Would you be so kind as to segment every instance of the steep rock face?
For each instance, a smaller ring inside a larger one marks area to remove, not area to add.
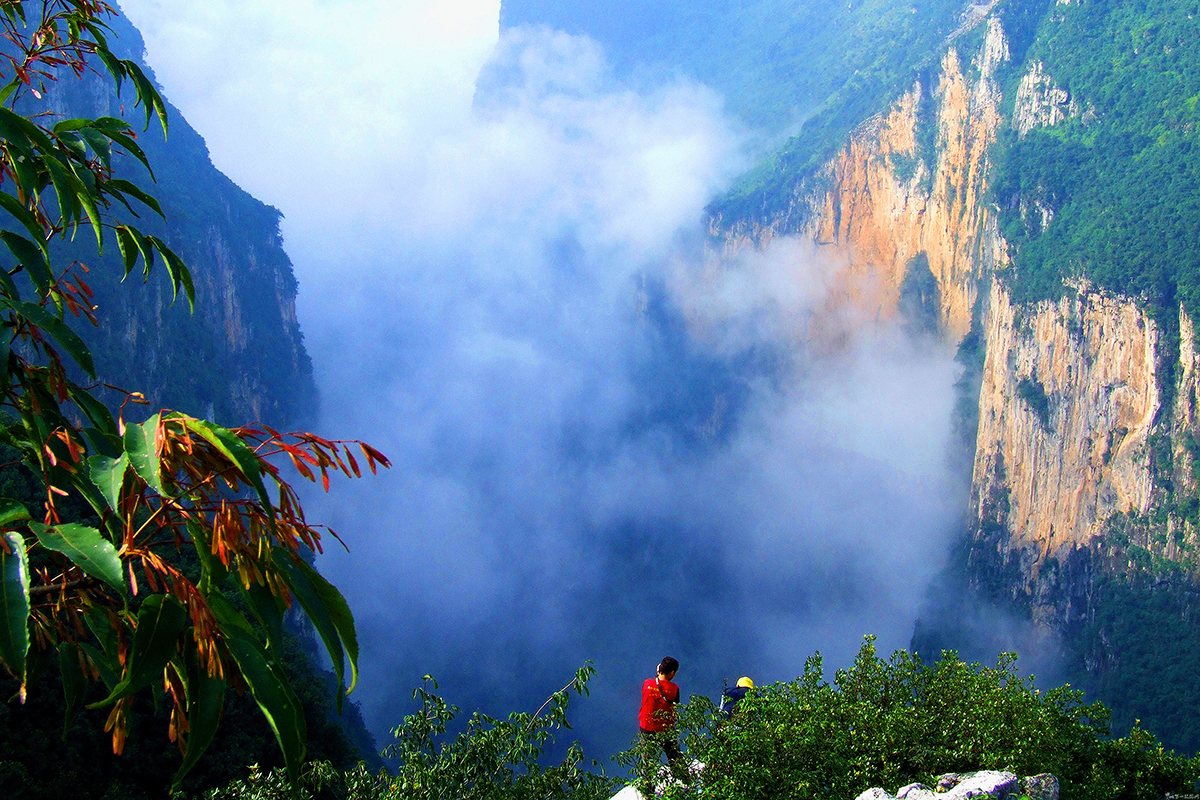
[[[1173,455],[1172,480],[1176,486],[1195,486],[1196,445],[1190,434],[1199,414],[1200,355],[1196,352],[1192,322],[1180,310],[1179,336],[1166,336],[1143,302],[1079,285],[1059,300],[1023,305],[1014,303],[1004,278],[1008,248],[999,232],[995,210],[985,198],[992,147],[1005,124],[1019,136],[1079,114],[1076,103],[1035,60],[1018,79],[1010,120],[1003,119],[997,73],[1010,56],[1008,42],[996,16],[985,19],[981,44],[968,58],[951,45],[940,61],[935,87],[914,86],[887,111],[859,127],[843,150],[795,198],[787,212],[770,220],[725,222],[726,247],[760,245],[779,235],[800,233],[812,238],[841,267],[833,279],[827,317],[835,320],[847,306],[872,319],[890,319],[900,313],[901,286],[913,257],[924,253],[937,284],[941,333],[955,343],[975,327],[983,343],[970,513],[977,547],[994,548],[1007,573],[1016,576],[1020,592],[1047,606],[1039,616],[1062,618],[1059,599],[1038,577],[1045,562],[1059,563],[1081,548],[1100,547],[1115,515],[1146,517],[1163,501],[1163,478],[1152,457],[1155,439],[1163,436],[1162,408],[1172,408],[1166,441]],[[1166,388],[1159,383],[1168,372],[1178,377]]]
[[[822,245],[834,259],[846,265],[836,278],[830,298],[831,306],[852,306],[872,318],[889,319],[896,315],[907,264],[924,252],[938,285],[940,326],[947,337],[957,342],[970,328],[981,276],[1004,257],[993,214],[981,198],[988,169],[987,153],[1001,122],[995,70],[1009,55],[1001,26],[990,20],[983,45],[968,66],[978,74],[972,81],[955,48],[944,55],[936,87],[913,86],[889,112],[860,127],[815,183],[822,189],[802,195],[786,217],[803,221],[796,228]],[[793,224],[780,220],[754,230],[753,238],[760,242],[792,231]],[[924,117],[930,117],[935,128],[934,153],[921,153],[919,127]]]
[[[1045,73],[1041,62],[1034,62],[1019,83],[1015,98],[1012,122],[1012,126],[1019,136],[1023,136],[1036,127],[1052,126],[1073,115],[1076,110],[1069,93],[1057,85],[1051,77]]]
[[[1156,352],[1160,337],[1157,325],[1137,302],[1085,289],[1056,301],[1016,308],[997,279],[992,285],[985,323],[986,354],[979,400],[979,422],[973,480],[973,510],[982,529],[996,524],[1008,531],[1005,548],[1026,551],[1028,578],[1034,579],[1041,561],[1094,541],[1112,513],[1147,513],[1154,494],[1149,445],[1161,399],[1156,374]]]
[[[295,311],[297,286],[279,231],[280,212],[249,196],[212,165],[204,141],[173,107],[169,107],[169,136],[164,140],[157,118],[143,134],[143,110],[130,108],[130,90],[118,96],[107,76],[87,74],[81,81],[67,70],[39,97],[24,97],[24,111],[62,117],[123,116],[130,120],[155,172],[156,181],[128,157],[118,171],[153,194],[161,203],[167,221],[145,210],[136,224],[145,232],[161,236],[188,264],[195,284],[196,308],[191,314],[183,297],[174,300],[161,266],[143,283],[136,274],[121,282],[122,266],[111,234],[103,258],[96,255],[94,241],[80,234],[77,241],[56,244],[58,263],[76,260],[86,264],[101,327],[73,324],[93,349],[100,381],[145,394],[152,407],[165,406],[231,424],[261,421],[283,426],[315,414],[316,391]],[[124,18],[114,18],[112,42],[121,56],[141,61],[142,37]]]

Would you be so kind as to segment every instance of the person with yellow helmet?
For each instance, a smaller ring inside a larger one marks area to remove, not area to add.
[[[745,696],[749,690],[754,688],[754,681],[746,675],[738,679],[735,687],[724,689],[719,709],[722,714],[727,718],[731,718],[737,705]]]

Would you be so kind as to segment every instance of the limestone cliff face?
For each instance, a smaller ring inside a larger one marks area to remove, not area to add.
[[[1058,558],[1074,547],[1092,544],[1114,512],[1145,514],[1150,508],[1154,489],[1149,446],[1162,396],[1156,377],[1156,354],[1160,338],[1157,325],[1137,302],[1082,288],[1058,301],[1016,308],[998,281],[993,281],[984,331],[987,348],[979,400],[979,423],[974,471],[973,509],[982,528],[999,524],[1009,533],[1002,545],[1010,551],[1023,550],[1031,580],[1044,558]]]
[[[973,83],[966,78],[957,50],[951,48],[942,60],[940,84],[926,97],[919,86],[906,94],[888,115],[862,128],[828,168],[828,190],[818,201],[819,213],[813,215],[809,233],[819,242],[837,251],[847,262],[834,300],[849,302],[881,318],[895,315],[907,263],[916,255],[925,252],[940,292],[940,321],[947,337],[956,341],[968,332],[981,276],[1002,257],[992,212],[981,200],[987,173],[987,151],[1000,125],[999,92],[994,82],[995,67],[1008,56],[1003,33],[994,21],[989,24],[984,46],[974,59],[980,75]],[[922,102],[936,104],[936,156],[931,167],[918,157],[916,129]],[[903,166],[917,162],[905,180]]]
[[[998,230],[995,210],[986,199],[990,149],[1005,124],[1020,138],[1036,127],[1054,125],[1081,112],[1071,96],[1035,61],[1018,78],[1009,118],[1005,120],[996,70],[1009,59],[1009,47],[999,21],[991,15],[981,22],[982,42],[973,53],[960,52],[952,43],[941,59],[935,86],[913,86],[887,112],[861,125],[844,148],[780,218],[737,227],[754,235],[728,236],[728,246],[746,246],[748,238],[761,243],[783,233],[807,234],[842,266],[833,280],[828,312],[852,307],[868,318],[885,320],[897,316],[906,269],[915,255],[924,254],[938,286],[940,327],[945,339],[957,343],[974,327],[982,338],[985,354],[980,382],[970,515],[978,547],[995,549],[1002,562],[1017,568],[1023,591],[1035,595],[1042,565],[1061,561],[1080,548],[1098,547],[1114,515],[1147,516],[1162,499],[1164,482],[1195,487],[1193,430],[1199,417],[1200,354],[1195,350],[1193,323],[1181,312],[1178,335],[1165,336],[1138,298],[1114,296],[1080,285],[1056,302],[1016,305],[1006,287],[1007,247]],[[1172,474],[1164,476],[1152,457],[1156,440],[1172,450]],[[1177,376],[1168,387],[1159,384],[1169,374]]]

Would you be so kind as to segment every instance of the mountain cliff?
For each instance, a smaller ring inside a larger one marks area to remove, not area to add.
[[[173,304],[169,286],[164,280],[139,281],[135,274],[120,282],[123,268],[114,243],[99,259],[88,241],[57,243],[59,261],[80,260],[86,264],[100,326],[73,325],[92,347],[100,381],[145,394],[152,407],[168,407],[233,425],[261,421],[281,427],[315,415],[316,390],[295,311],[297,284],[279,232],[280,212],[248,195],[213,166],[203,139],[169,103],[169,135],[164,139],[157,120],[142,133],[142,109],[132,109],[132,89],[118,95],[105,75],[87,74],[81,81],[68,72],[57,81],[46,81],[41,97],[23,96],[20,111],[64,117],[126,116],[139,132],[138,140],[155,171],[153,179],[131,158],[121,171],[160,200],[166,221],[151,212],[142,213],[141,228],[162,238],[189,264],[195,284],[196,308],[191,314],[183,297]],[[142,64],[144,44],[138,31],[121,16],[111,19],[113,52]]]
[[[1200,727],[1180,711],[1199,699],[1193,678],[1200,654],[1197,602],[1200,447],[1197,443],[1197,315],[1200,311],[1200,252],[1200,151],[1194,146],[1200,81],[1199,4],[1110,0],[1002,0],[943,9],[925,21],[937,40],[906,56],[889,81],[848,80],[827,94],[824,109],[855,87],[854,109],[868,108],[838,141],[836,126],[808,125],[710,208],[710,228],[716,248],[760,247],[783,234],[807,236],[845,265],[835,279],[834,303],[854,306],[873,319],[911,314],[914,286],[941,336],[958,346],[965,371],[960,406],[972,486],[962,542],[940,582],[942,600],[932,604],[918,625],[914,646],[929,655],[946,646],[988,658],[1012,642],[978,619],[1013,615],[1030,623],[1030,641],[1058,658],[1051,668],[1112,706],[1117,731],[1140,718],[1172,746],[1200,748]],[[768,10],[765,2],[737,4],[749,16]],[[506,0],[510,20],[527,2]],[[871,10],[889,20],[884,3]]]
[[[761,242],[783,233],[801,233],[841,254],[841,285],[870,291],[841,291],[840,297],[879,318],[902,313],[902,286],[911,265],[928,266],[936,285],[937,317],[943,336],[972,350],[970,420],[974,424],[972,486],[965,547],[946,578],[962,582],[962,593],[1027,618],[1063,650],[1058,669],[1112,705],[1118,726],[1140,717],[1174,745],[1196,749],[1200,731],[1172,708],[1191,696],[1191,680],[1182,676],[1198,638],[1194,622],[1196,561],[1196,337],[1188,261],[1163,258],[1173,242],[1194,235],[1193,194],[1171,192],[1170,180],[1150,206],[1124,208],[1131,194],[1147,191],[1141,165],[1105,175],[1092,165],[1119,162],[1109,151],[1035,163],[1051,150],[1097,148],[1096,142],[1125,140],[1138,124],[1104,93],[1071,92],[1056,77],[1045,47],[1071,30],[1081,42],[1098,32],[1131,42],[1122,81],[1161,83],[1164,64],[1136,58],[1144,51],[1193,58],[1197,30],[1144,40],[1146,32],[1169,31],[1180,9],[1083,1],[1075,4],[1000,3],[943,50],[938,67],[853,132],[844,148],[817,170],[788,175],[788,203],[762,195],[763,214],[731,215],[729,198],[714,205],[715,230]],[[1158,140],[1142,141],[1123,158],[1153,162],[1176,150],[1178,171],[1195,169],[1190,147],[1175,140],[1191,136],[1195,94],[1168,93]],[[981,637],[964,626],[965,605],[943,607],[923,620],[915,644],[928,652],[942,646],[972,649]],[[1027,45],[1013,47],[1014,38],[1038,11],[1036,34]],[[1087,211],[1121,219],[1121,224],[1080,224]],[[1125,234],[1139,212],[1154,236]],[[1089,255],[1107,249],[1118,270]],[[1191,86],[1194,70],[1183,68],[1179,91]],[[1079,51],[1072,49],[1067,67],[1079,71]],[[1172,103],[1188,110],[1172,120]],[[1107,82],[1093,83],[1119,95]]]

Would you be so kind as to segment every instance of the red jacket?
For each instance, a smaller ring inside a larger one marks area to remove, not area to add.
[[[646,680],[643,685],[642,702],[639,717],[640,727],[645,731],[660,732],[673,727],[675,720],[674,704],[679,702],[679,687],[671,681],[652,678]]]

